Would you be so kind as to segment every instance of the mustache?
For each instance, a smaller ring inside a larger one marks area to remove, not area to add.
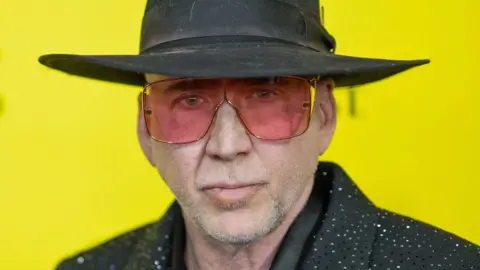
[[[195,185],[198,189],[204,189],[212,186],[225,184],[232,185],[242,185],[267,184],[269,179],[268,175],[265,170],[256,168],[254,169],[250,166],[226,166],[216,165],[208,168],[200,169],[197,174]]]

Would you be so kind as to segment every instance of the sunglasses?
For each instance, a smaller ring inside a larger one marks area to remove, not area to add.
[[[313,96],[317,79],[310,80],[300,77],[283,76],[279,77],[236,79],[187,78],[159,80],[145,85],[142,95],[142,107],[148,133],[155,140],[161,142],[175,144],[191,143],[202,139],[208,132],[221,105],[226,102],[234,108],[241,122],[249,133],[256,138],[267,140],[279,140],[292,138],[303,134],[308,128],[313,108]]]

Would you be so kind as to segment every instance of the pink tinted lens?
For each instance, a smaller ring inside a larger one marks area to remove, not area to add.
[[[182,79],[178,80],[167,80],[154,83],[146,87],[144,100],[145,116],[148,131],[153,138],[159,141],[177,143],[186,143],[196,141],[205,135],[210,126],[217,107],[221,104],[224,99],[224,83],[220,80],[196,79]]]
[[[275,78],[253,79],[246,81],[234,81],[229,82],[227,90],[227,97],[235,108],[246,127],[252,134],[260,138],[267,139],[284,139],[296,136],[302,134],[308,127],[310,119],[311,99],[310,85],[304,78],[288,77],[279,77]]]
[[[284,139],[299,135],[308,128],[311,107],[310,84],[302,78],[290,77],[238,79],[229,80],[217,79],[180,79],[166,80],[153,83],[147,86],[144,93],[144,112],[148,131],[153,138],[159,141],[175,143],[186,143],[195,141],[201,138],[208,132],[218,108],[226,98],[235,109],[248,131],[255,136],[264,139]]]

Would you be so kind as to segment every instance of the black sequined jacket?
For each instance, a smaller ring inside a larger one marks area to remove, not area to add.
[[[320,162],[318,167],[314,189],[305,207],[292,225],[284,239],[270,269],[275,270],[393,270],[401,269],[416,270],[446,269],[451,270],[480,270],[480,247],[457,236],[425,223],[381,209],[373,205],[348,176],[341,167],[333,163]],[[138,270],[157,269],[186,270],[183,257],[185,239],[183,223],[178,204],[174,203],[162,219],[107,241],[97,246],[79,253],[63,261],[57,266],[57,270]]]

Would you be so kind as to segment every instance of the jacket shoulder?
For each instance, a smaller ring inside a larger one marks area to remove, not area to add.
[[[167,213],[163,218],[155,222],[148,223],[142,226],[109,239],[93,247],[86,249],[66,258],[58,263],[55,270],[115,270],[124,269],[130,267],[137,269],[135,263],[139,256],[146,256],[154,252],[161,256],[168,256],[170,239],[166,237],[157,237],[161,234],[169,235],[171,231],[173,219],[171,213]]]
[[[429,269],[480,270],[480,247],[458,236],[424,222],[388,211],[384,210],[380,210],[376,236],[371,255],[371,261],[372,269],[401,269],[422,270]]]
[[[148,227],[154,226],[154,224],[148,224],[143,226],[116,236],[87,249],[82,250],[64,259],[56,266],[55,270],[72,270],[95,269],[115,269],[117,265],[127,265],[128,259],[139,239],[143,238]]]

